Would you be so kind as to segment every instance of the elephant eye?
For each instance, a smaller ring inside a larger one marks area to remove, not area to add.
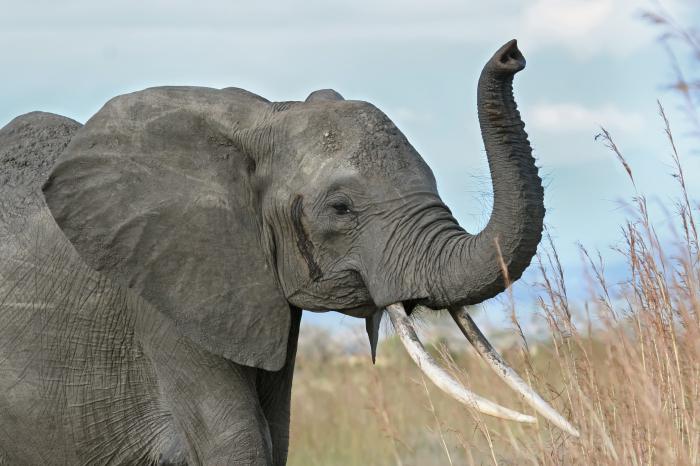
[[[347,215],[351,213],[351,210],[349,206],[346,202],[342,201],[336,201],[332,203],[331,202],[330,206],[335,212],[336,214],[341,215]]]

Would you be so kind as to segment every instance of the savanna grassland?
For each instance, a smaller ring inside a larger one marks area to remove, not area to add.
[[[468,464],[700,465],[700,265],[698,201],[689,198],[682,158],[696,155],[680,153],[664,108],[659,104],[659,125],[665,129],[671,170],[678,186],[665,218],[651,218],[643,192],[630,199],[628,220],[621,228],[621,247],[615,252],[626,258],[626,279],[610,281],[600,254],[580,247],[589,274],[589,297],[584,301],[569,302],[566,286],[566,271],[561,268],[554,245],[547,234],[532,266],[539,269],[538,315],[548,323],[548,337],[536,339],[522,337],[512,302],[505,298],[505,312],[511,316],[512,331],[518,338],[503,351],[506,360],[582,432],[580,439],[571,438],[540,419],[537,426],[524,426],[481,416],[447,397],[423,377],[395,338],[386,339],[379,349],[379,365],[373,366],[362,358],[322,349],[301,349],[294,381],[289,465],[296,466],[333,465],[458,465]],[[471,390],[504,405],[533,414],[488,368],[473,351],[467,351],[452,351],[439,344],[430,347]],[[698,149],[700,129],[696,102],[700,85],[677,72],[673,86],[685,109],[684,127],[699,132],[686,139],[686,145]],[[646,18],[664,30],[665,37],[700,61],[700,41],[693,31],[680,27],[661,13],[648,14]],[[599,140],[622,165],[630,183],[634,185],[634,156],[622,153],[609,133],[602,129]],[[673,234],[659,235],[659,223]]]

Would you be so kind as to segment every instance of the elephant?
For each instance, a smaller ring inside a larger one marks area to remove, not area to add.
[[[156,87],[112,98],[83,125],[60,115],[36,112],[17,117],[0,132],[0,464],[277,465],[285,465],[288,453],[290,397],[302,311],[334,311],[365,320],[374,360],[381,316],[388,315],[410,355],[439,387],[473,408],[503,418],[532,423],[535,418],[495,404],[466,390],[431,358],[415,335],[411,316],[419,309],[449,310],[460,329],[489,364],[540,414],[574,436],[578,432],[510,369],[471,320],[467,307],[499,294],[527,268],[540,242],[545,211],[542,184],[512,92],[513,76],[526,65],[514,39],[502,46],[484,66],[478,85],[478,114],[493,182],[494,201],[489,224],[477,235],[465,232],[439,197],[433,172],[393,122],[370,102],[347,100],[329,88],[313,92],[303,101],[273,102],[239,88]]]

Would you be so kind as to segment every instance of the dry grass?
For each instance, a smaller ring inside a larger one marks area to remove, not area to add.
[[[667,218],[660,219],[671,227],[661,235],[649,214],[645,197],[638,193],[630,204],[629,219],[622,229],[623,246],[618,249],[628,265],[624,282],[609,282],[601,255],[580,247],[590,278],[590,299],[575,305],[568,300],[564,273],[551,240],[547,237],[534,266],[540,267],[542,291],[538,302],[539,314],[549,323],[549,339],[527,342],[524,337],[503,354],[513,367],[582,431],[579,440],[569,437],[542,421],[533,428],[481,417],[449,399],[425,381],[394,338],[385,341],[379,351],[381,366],[337,355],[326,359],[300,357],[294,390],[290,465],[402,465],[475,464],[700,465],[700,256],[696,218],[698,207],[689,198],[681,160],[665,110],[659,103],[660,120],[665,127],[678,188],[677,200]],[[505,405],[530,413],[472,352],[454,353],[434,348],[471,389]],[[667,36],[685,42],[700,60],[700,43],[691,32],[683,31],[660,12],[647,17],[669,31]],[[697,123],[693,94],[699,85],[682,77],[680,73],[677,88],[683,97],[691,126]],[[634,186],[633,167],[605,129],[599,138],[616,155]],[[512,311],[514,332],[519,332],[519,322]]]

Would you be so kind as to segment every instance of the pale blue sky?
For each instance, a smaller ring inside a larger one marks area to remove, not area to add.
[[[668,153],[656,109],[656,98],[663,99],[673,122],[683,120],[676,98],[662,87],[673,79],[665,54],[655,40],[658,31],[639,19],[640,10],[654,6],[651,2],[630,0],[547,0],[482,2],[461,0],[404,1],[394,0],[247,2],[203,0],[117,1],[63,0],[19,1],[0,0],[0,59],[2,63],[2,86],[0,90],[0,127],[19,114],[34,110],[58,112],[84,122],[112,96],[156,85],[239,86],[274,100],[301,100],[314,89],[332,87],[349,99],[369,100],[383,110],[396,122],[434,170],[441,194],[462,224],[472,231],[483,225],[488,216],[490,184],[476,117],[475,86],[482,65],[503,42],[516,37],[529,65],[516,79],[516,96],[546,183],[547,219],[566,268],[571,271],[569,289],[583,289],[577,274],[580,264],[576,241],[601,250],[613,271],[621,259],[607,248],[618,240],[625,213],[618,202],[635,194],[614,157],[594,138],[600,124],[609,128],[634,168],[640,191],[653,199],[669,200],[672,190]],[[680,140],[691,188],[698,195],[700,159]],[[674,0],[662,4],[684,19],[690,2]],[[531,283],[537,276],[529,271],[524,280]],[[332,325],[338,318],[315,318]]]

